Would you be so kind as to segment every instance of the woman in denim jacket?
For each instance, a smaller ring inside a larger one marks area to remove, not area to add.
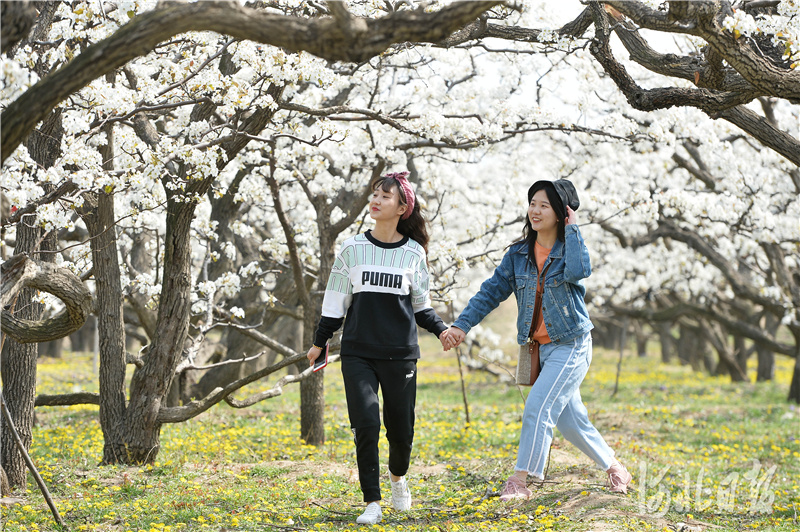
[[[577,225],[575,212],[580,204],[573,183],[563,179],[555,181],[536,181],[528,191],[529,206],[522,239],[511,245],[493,275],[484,282],[450,329],[450,346],[459,345],[469,331],[511,294],[515,295],[518,306],[518,345],[529,343],[540,272],[544,272],[544,286],[539,320],[532,335],[540,344],[541,371],[526,400],[515,474],[509,477],[502,490],[501,499],[526,498],[532,494],[525,484],[528,474],[543,480],[554,426],[571,442],[607,472],[611,491],[625,494],[632,475],[614,458],[613,451],[589,420],[579,389],[590,365],[592,354],[591,323],[584,300],[585,290],[582,280],[591,274],[589,254]]]

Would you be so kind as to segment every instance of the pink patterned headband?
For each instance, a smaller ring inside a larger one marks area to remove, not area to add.
[[[391,173],[386,174],[382,177],[388,178],[392,178],[396,180],[402,190],[406,205],[408,207],[406,211],[400,218],[404,220],[408,218],[414,210],[415,202],[415,194],[409,182],[406,177],[410,174],[406,170],[405,172]]]

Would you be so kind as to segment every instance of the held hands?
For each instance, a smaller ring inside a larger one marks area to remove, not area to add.
[[[444,351],[447,351],[454,347],[458,347],[464,339],[466,335],[461,329],[452,326],[443,332],[439,337]]]
[[[316,346],[312,346],[308,351],[307,354],[307,358],[309,359],[310,365],[309,363],[310,366],[314,364],[315,360],[319,357],[322,352],[322,350]]]

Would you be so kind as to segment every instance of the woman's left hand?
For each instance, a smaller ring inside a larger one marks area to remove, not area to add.
[[[568,206],[566,206],[567,214],[567,218],[565,221],[565,225],[575,224],[577,219],[575,212]]]

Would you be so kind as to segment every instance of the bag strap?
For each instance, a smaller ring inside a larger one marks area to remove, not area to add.
[[[550,265],[549,263],[544,269],[537,279],[536,300],[534,308],[534,312],[529,333],[529,341],[532,342],[536,327],[541,311],[543,291],[543,284],[545,275]]]

